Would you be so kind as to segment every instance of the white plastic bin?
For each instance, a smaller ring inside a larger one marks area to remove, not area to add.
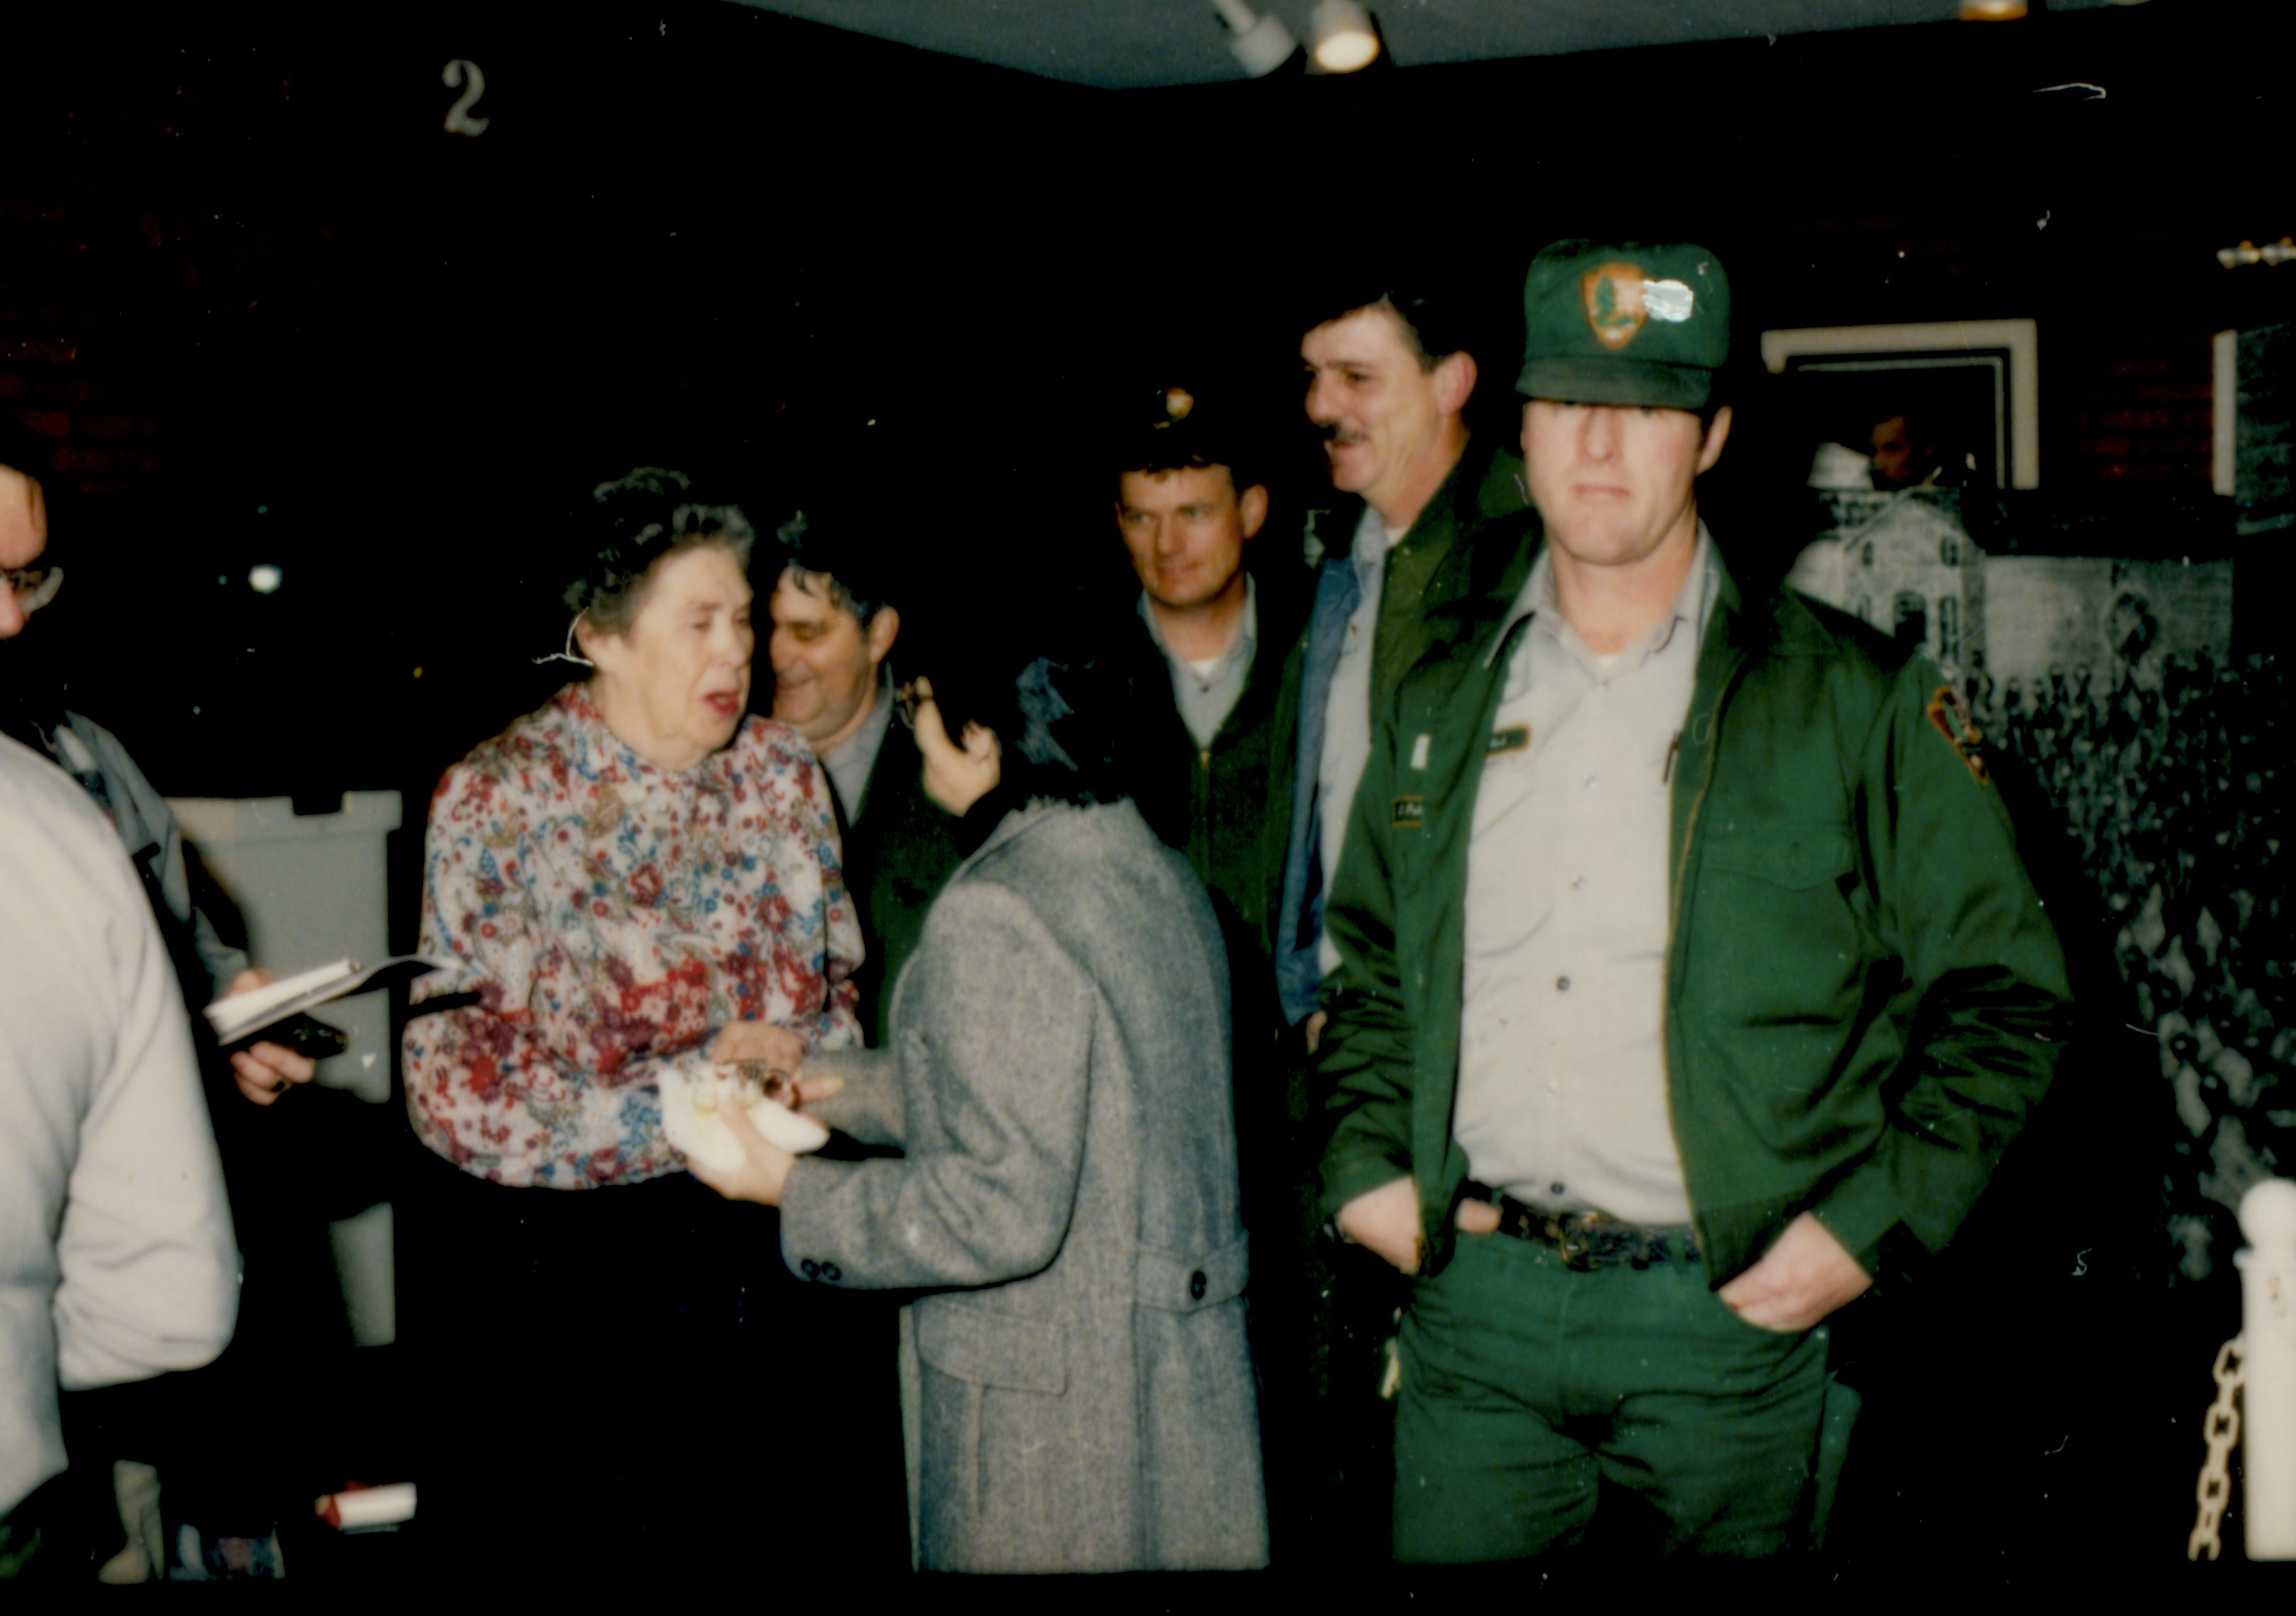
[[[289,799],[175,799],[170,801],[187,842],[242,913],[251,959],[283,976],[346,956],[368,964],[389,956],[387,837],[402,824],[400,792],[346,792],[340,812],[298,816]],[[335,1262],[351,1333],[359,1346],[390,1345],[396,1334],[391,1207],[383,1202],[330,1226]],[[342,1029],[350,1039],[344,1053],[320,1064],[317,1081],[380,1106],[391,1099],[389,997],[377,992],[324,1005],[319,1018]]]

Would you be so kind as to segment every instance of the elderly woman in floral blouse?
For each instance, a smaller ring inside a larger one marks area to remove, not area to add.
[[[653,1178],[685,1167],[663,1140],[652,1083],[660,1069],[707,1061],[761,1060],[789,1069],[804,1053],[859,1042],[848,977],[861,955],[857,923],[842,886],[833,804],[821,768],[794,731],[747,713],[756,636],[747,567],[752,534],[738,510],[679,502],[684,477],[644,472],[600,491],[607,537],[589,573],[569,591],[573,638],[595,671],[472,752],[437,789],[426,846],[422,949],[464,964],[480,1005],[411,1021],[404,1047],[407,1095],[418,1135],[464,1171],[505,1185],[585,1189]]]
[[[682,474],[645,470],[596,490],[569,638],[594,670],[448,770],[433,800],[426,843],[421,947],[455,962],[475,1002],[410,1019],[403,1046],[406,1094],[417,1136],[460,1174],[431,1173],[408,1284],[431,1300],[430,1396],[455,1407],[422,1495],[439,1538],[469,1553],[516,1540],[521,1518],[537,1532],[594,1521],[604,1546],[686,1546],[739,1518],[743,1480],[716,1440],[741,1418],[647,1407],[649,1385],[701,1387],[700,1364],[760,1368],[791,1352],[849,1370],[867,1360],[872,1318],[822,1309],[777,1271],[775,1229],[696,1186],[662,1132],[659,1076],[707,1061],[760,1060],[786,1071],[804,1054],[859,1043],[849,979],[862,946],[842,882],[833,801],[823,770],[794,731],[748,713],[754,635],[749,525],[737,509],[691,502]],[[898,1487],[889,1315],[874,1316],[883,1418],[868,1419],[869,1387],[844,1394],[866,1449]],[[898,1558],[900,1517],[894,1490],[879,1541]]]

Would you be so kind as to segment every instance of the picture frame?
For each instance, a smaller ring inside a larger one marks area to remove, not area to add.
[[[1921,412],[1945,463],[1945,480],[1983,488],[2029,489],[2038,488],[2038,326],[2033,319],[1982,320],[1778,329],[1763,332],[1760,346],[1766,369],[1783,379],[1787,403],[1816,447],[1837,444],[1866,455],[1872,446],[1867,434],[1897,412]]]

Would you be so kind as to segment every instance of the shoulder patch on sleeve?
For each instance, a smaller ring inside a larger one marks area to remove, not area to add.
[[[1950,746],[1980,785],[1990,785],[1990,776],[1982,751],[1982,736],[1956,692],[1948,685],[1939,686],[1928,701],[1925,710],[1931,726]]]

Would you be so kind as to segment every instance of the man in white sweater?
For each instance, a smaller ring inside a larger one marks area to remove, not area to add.
[[[239,1259],[181,997],[147,900],[111,827],[72,780],[19,743],[0,737],[0,1578],[37,1566],[43,1524],[58,1507],[45,1485],[65,1467],[58,1392],[131,1381],[207,1364],[229,1342],[237,1308]]]

